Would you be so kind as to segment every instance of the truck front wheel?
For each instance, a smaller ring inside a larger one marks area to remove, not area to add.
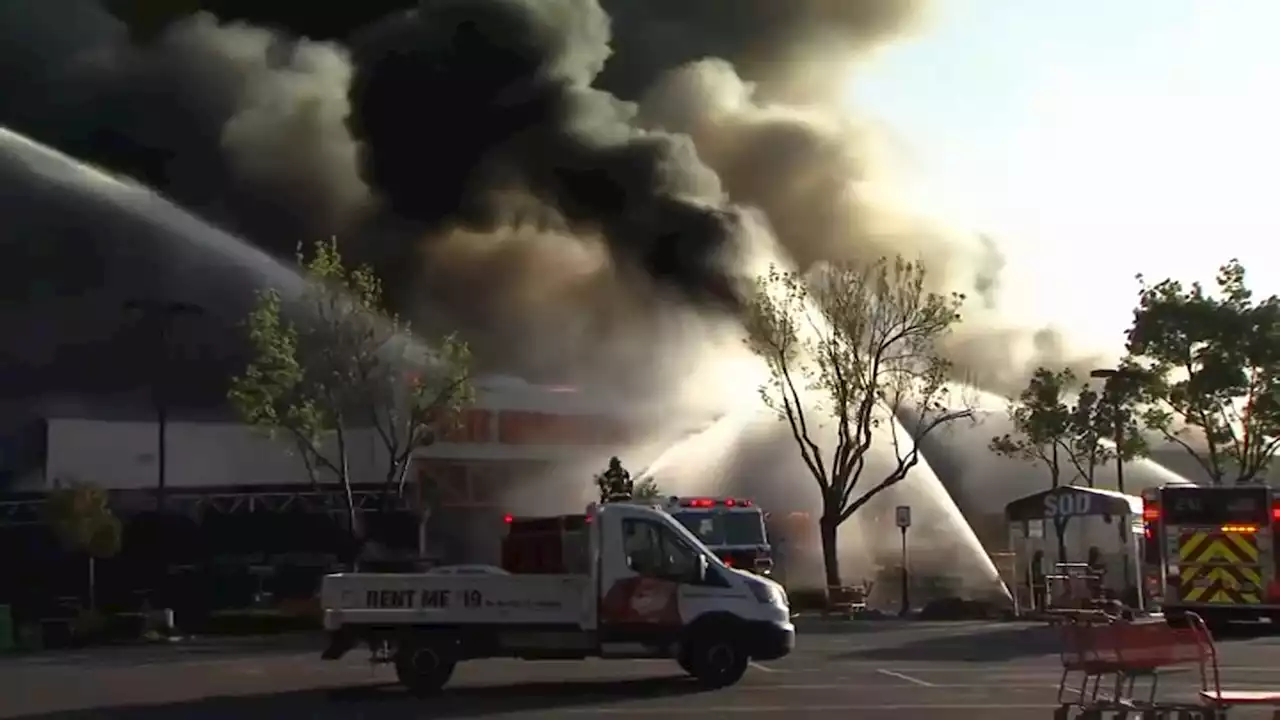
[[[456,655],[454,643],[445,638],[420,637],[404,641],[397,650],[395,657],[396,678],[416,696],[427,696],[439,692],[450,679],[456,666]]]
[[[681,667],[691,674],[700,684],[710,688],[721,688],[735,684],[742,678],[748,667],[749,657],[742,647],[729,634],[709,633],[694,638],[682,652],[679,659]]]

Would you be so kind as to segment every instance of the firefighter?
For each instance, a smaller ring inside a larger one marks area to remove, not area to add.
[[[1091,600],[1097,601],[1106,599],[1105,586],[1105,577],[1107,570],[1106,563],[1099,548],[1091,545],[1087,552],[1088,575],[1087,579]]]
[[[1029,576],[1033,606],[1038,611],[1045,611],[1047,607],[1047,592],[1044,563],[1045,555],[1043,550],[1036,550],[1033,555],[1029,564]]]
[[[619,499],[628,499],[633,495],[634,485],[629,472],[622,466],[618,457],[610,457],[608,468],[605,472],[597,476],[597,483],[601,496],[601,502]]]

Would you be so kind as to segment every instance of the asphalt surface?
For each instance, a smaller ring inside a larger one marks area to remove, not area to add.
[[[725,716],[773,720],[818,717],[856,717],[860,720],[937,720],[1051,718],[1060,673],[1055,632],[1042,626],[986,623],[901,623],[885,622],[829,625],[802,631],[797,652],[781,660],[754,665],[740,685],[721,691],[701,691],[681,675],[672,662],[649,661],[528,662],[496,660],[464,663],[443,695],[429,700],[413,699],[393,684],[390,668],[371,670],[360,652],[338,662],[321,662],[308,641],[211,643],[97,650],[0,659],[0,717],[101,719],[216,718],[509,718],[538,719],[585,717],[627,719]],[[1238,632],[1220,641],[1224,687],[1280,690],[1280,633]],[[1193,700],[1194,674],[1180,674],[1163,680],[1161,696]],[[1232,718],[1267,717],[1265,713],[1232,712]]]

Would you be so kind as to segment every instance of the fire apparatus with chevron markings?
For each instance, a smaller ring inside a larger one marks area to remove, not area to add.
[[[1160,603],[1168,619],[1176,621],[1185,611],[1194,611],[1213,624],[1269,618],[1280,622],[1280,580],[1277,573],[1277,536],[1280,529],[1280,502],[1274,489],[1262,486],[1212,487],[1168,486],[1142,491],[1145,540],[1143,546],[1144,581],[1148,595]]]

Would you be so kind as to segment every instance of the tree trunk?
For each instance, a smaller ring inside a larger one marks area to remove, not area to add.
[[[358,561],[361,553],[360,530],[358,522],[358,512],[354,502],[354,496],[351,484],[348,459],[345,446],[345,440],[340,430],[338,436],[341,474],[340,478],[347,512],[348,533],[351,544],[351,555],[349,564],[353,571],[358,570]]]
[[[348,531],[353,541],[358,540],[359,532],[357,517],[357,510],[354,505],[354,501],[353,492],[348,478],[344,478],[343,483],[344,499],[347,511]]]
[[[87,571],[87,592],[88,596],[87,601],[88,608],[91,612],[96,611],[96,559],[92,554],[88,554]]]
[[[1057,546],[1057,562],[1061,563],[1065,563],[1069,561],[1067,557],[1065,541],[1065,531],[1067,522],[1067,518],[1054,518],[1052,521],[1055,533]]]
[[[837,549],[837,538],[838,516],[828,516],[825,512],[820,521],[820,537],[826,583],[827,587],[837,587],[842,586]]]
[[[429,523],[431,515],[430,510],[426,508],[419,508],[419,515],[418,540],[418,559],[420,563],[425,563],[428,558],[430,547],[430,527]]]

